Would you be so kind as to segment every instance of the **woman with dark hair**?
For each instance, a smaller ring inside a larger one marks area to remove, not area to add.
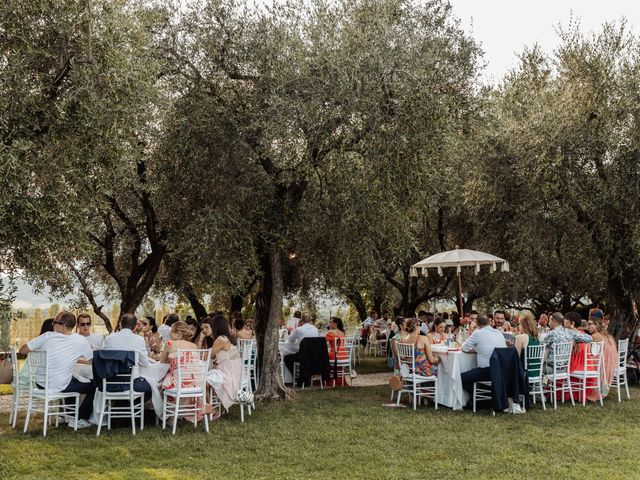
[[[197,344],[200,342],[201,344],[200,335],[200,325],[198,321],[194,318],[190,316],[186,316],[185,322],[189,328],[192,332],[192,336],[190,341]]]
[[[52,332],[53,330],[53,323],[54,319],[53,318],[49,318],[45,320],[44,320],[41,325],[40,335],[41,335],[47,332]]]
[[[215,362],[215,368],[211,369],[207,375],[207,381],[213,388],[223,407],[227,410],[236,402],[237,396],[239,389],[242,366],[240,355],[235,345],[236,343],[235,339],[230,333],[229,325],[225,317],[221,315],[216,315],[210,322],[211,326],[213,343],[211,350],[211,357]]]
[[[251,329],[246,325],[245,321],[241,318],[236,318],[234,321],[235,335],[236,339],[240,339],[249,340],[253,338],[253,333]]]
[[[403,343],[410,343],[414,345],[415,369],[415,373],[426,376],[437,375],[437,366],[440,362],[440,358],[432,353],[431,342],[429,336],[420,335],[419,319],[415,318],[405,320],[405,329],[408,334],[403,341]]]
[[[447,320],[436,319],[428,335],[429,339],[430,339],[432,344],[439,344],[444,343],[446,336],[446,323]]]
[[[208,316],[203,319],[200,324],[201,328],[200,343],[198,343],[198,348],[203,349],[210,349],[213,345],[213,337],[212,322],[212,318]]]
[[[335,382],[333,386],[343,386],[342,377],[337,375],[337,360],[347,360],[349,356],[345,344],[345,340],[346,336],[343,321],[337,317],[331,317],[329,321],[329,329],[325,337],[329,347],[329,353],[330,367],[332,367],[332,374]]]
[[[140,319],[141,332],[145,339],[146,344],[148,349],[150,353],[157,353],[161,351],[162,343],[162,339],[158,331],[155,319],[151,316],[147,316]]]

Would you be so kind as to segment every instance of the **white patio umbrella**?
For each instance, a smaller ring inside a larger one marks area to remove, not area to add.
[[[507,261],[496,256],[483,252],[466,249],[460,249],[456,247],[456,249],[439,253],[431,256],[411,266],[410,272],[412,276],[418,276],[421,274],[428,276],[428,268],[437,268],[439,275],[443,275],[443,268],[447,268],[456,267],[457,271],[458,285],[458,292],[461,316],[464,316],[462,297],[461,267],[470,266],[474,266],[477,275],[480,271],[480,265],[490,265],[490,272],[496,271],[499,264],[502,272],[509,272],[509,265]]]

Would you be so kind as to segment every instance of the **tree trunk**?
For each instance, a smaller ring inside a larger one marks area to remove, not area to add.
[[[230,311],[231,313],[242,310],[244,303],[244,296],[236,294],[235,294],[231,296],[230,301]]]
[[[347,297],[357,311],[359,317],[362,322],[367,319],[367,311],[366,306],[364,300],[359,292],[347,293]]]
[[[610,320],[609,327],[609,332],[617,339],[629,338],[636,330],[638,326],[638,318],[634,308],[633,296],[628,290],[624,288],[624,282],[618,277],[609,278],[607,284],[607,308]]]
[[[200,321],[206,317],[207,317],[207,312],[205,307],[200,301],[192,286],[188,284],[184,289],[185,294],[198,321]]]
[[[256,394],[257,400],[280,400],[290,397],[292,393],[281,383],[280,367],[278,359],[278,334],[279,322],[282,314],[283,296],[284,292],[282,262],[282,253],[272,246],[268,252],[267,256],[263,259],[264,273],[259,292],[260,299],[256,301],[256,333],[260,352],[262,352],[261,359],[261,369],[260,382]]]

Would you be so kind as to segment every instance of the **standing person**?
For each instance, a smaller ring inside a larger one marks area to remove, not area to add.
[[[91,364],[93,357],[93,351],[86,338],[73,332],[76,322],[76,318],[72,313],[65,311],[60,311],[53,320],[53,331],[45,333],[29,341],[20,348],[19,353],[24,356],[35,350],[46,351],[47,355],[49,379],[48,387],[50,392],[61,393],[77,392],[86,395],[79,408],[77,428],[84,428],[90,425],[88,421],[93,409],[93,395],[96,389],[94,382],[81,382],[73,377],[74,368],[77,363]],[[38,385],[44,387],[45,383],[44,369],[36,374],[36,381]],[[69,422],[70,426],[74,427],[72,418]]]
[[[91,333],[92,320],[90,315],[86,313],[80,313],[77,318],[77,333],[85,338],[89,343],[92,349],[95,350],[99,349],[103,341],[103,337],[102,336]]]
[[[476,352],[478,367],[467,371],[461,374],[462,382],[464,390],[471,394],[473,393],[473,386],[476,381],[483,381],[490,380],[490,358],[495,348],[505,348],[506,344],[505,339],[501,332],[497,330],[490,325],[490,321],[487,315],[478,315],[476,320],[477,328],[466,341],[462,344],[462,351],[467,353]]]

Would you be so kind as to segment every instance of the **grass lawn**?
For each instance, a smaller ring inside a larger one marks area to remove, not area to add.
[[[640,478],[638,447],[640,443],[640,391],[632,389],[633,399],[619,404],[612,399],[605,400],[605,407],[561,405],[557,411],[533,409],[523,416],[501,414],[493,418],[486,410],[474,415],[469,411],[453,412],[446,408],[435,411],[431,407],[396,409],[381,406],[390,400],[388,387],[355,388],[299,391],[295,400],[266,406],[260,405],[253,417],[240,425],[238,411],[212,424],[209,435],[186,424],[181,425],[176,436],[156,428],[148,428],[133,437],[128,429],[107,430],[97,439],[94,427],[75,432],[64,426],[42,438],[39,422],[32,424],[31,433],[12,432],[8,426],[8,415],[0,414],[0,478],[41,479],[49,478],[170,479],[174,478],[273,479],[347,479],[504,478],[577,479]]]

